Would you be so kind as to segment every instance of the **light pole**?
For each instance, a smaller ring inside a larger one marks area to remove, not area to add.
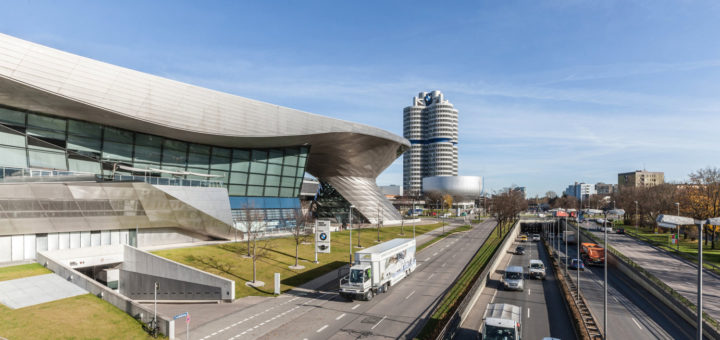
[[[703,259],[703,228],[706,221],[702,220],[700,222],[700,227],[698,231],[698,263],[697,302],[698,325],[697,330],[697,339],[702,340],[703,333],[702,332],[702,323],[703,319],[702,314],[702,281]]]
[[[607,230],[606,224],[607,220],[607,212],[605,212],[605,219],[603,220],[604,240],[604,287],[604,316],[603,321],[604,339],[607,339],[607,300],[608,302],[607,295],[608,280],[607,265],[607,251],[608,247]],[[613,203],[614,206],[614,200]]]
[[[636,208],[635,221],[636,231],[636,235],[640,234],[639,233],[638,228],[639,222],[638,205],[638,201],[634,201]]]
[[[564,253],[565,261],[565,269],[567,272],[568,258],[568,253],[567,228],[567,215],[565,218],[565,222],[564,231],[565,229],[563,236],[565,243]]]
[[[580,236],[581,238],[580,221],[580,216],[578,213],[577,228],[577,261],[579,267],[580,263],[580,259],[581,241]],[[577,270],[576,276],[577,297],[577,301],[579,301],[580,295],[580,270]],[[581,198],[582,200],[582,195]]]
[[[676,229],[676,248],[679,252],[679,230],[680,226],[677,226]],[[680,203],[678,202],[673,203],[677,206],[677,216],[680,216]]]
[[[349,262],[351,266],[353,261],[352,254],[352,211],[354,207],[354,205],[350,205],[349,212]]]
[[[417,238],[416,237],[415,232],[415,198],[413,195],[412,208],[412,216],[411,214],[413,221],[413,239]]]

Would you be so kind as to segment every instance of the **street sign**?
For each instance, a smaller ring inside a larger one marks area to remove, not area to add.
[[[174,316],[174,320],[184,317],[186,317],[188,321],[189,319],[189,313],[187,312],[185,312]]]
[[[331,240],[330,225],[330,221],[326,220],[316,220],[316,251],[319,253],[331,253]]]

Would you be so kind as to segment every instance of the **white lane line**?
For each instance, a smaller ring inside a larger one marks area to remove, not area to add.
[[[350,309],[354,310],[360,306],[362,304],[358,304],[353,307]]]
[[[528,295],[532,294],[531,293],[531,289],[528,289]]]
[[[328,325],[325,325],[323,326],[315,332],[319,333],[321,332],[328,327]]]
[[[434,256],[435,256],[439,253],[437,252],[436,252],[431,255]]]
[[[430,258],[427,258],[423,261],[426,262],[430,260]]]
[[[641,325],[639,324],[637,320],[633,317],[631,317],[632,319],[639,328],[642,329]]]
[[[617,303],[619,303],[619,300],[614,296],[612,296],[613,298],[616,302]]]
[[[432,274],[428,277],[428,280],[432,278],[435,274],[434,273]]]
[[[530,318],[530,308],[527,308],[527,317]]]
[[[345,316],[347,314],[345,313],[344,313],[340,315],[334,320],[339,320]]]
[[[406,300],[410,298],[415,292],[415,290],[413,291],[405,298]]]
[[[440,267],[445,267],[447,264],[447,262],[443,263],[444,264]]]
[[[371,326],[371,330],[376,328],[387,316],[385,314],[381,320],[372,327]]]

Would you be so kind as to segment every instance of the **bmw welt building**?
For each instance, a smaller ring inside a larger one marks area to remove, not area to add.
[[[108,64],[0,34],[0,262],[34,259],[37,251],[90,247],[116,244],[155,245],[217,239],[231,239],[249,210],[260,213],[268,229],[292,226],[305,173],[319,180],[327,202],[320,211],[328,217],[341,216],[352,204],[354,217],[373,222],[379,217],[386,223],[400,220],[400,216],[375,185],[375,178],[411,145],[406,139],[377,128],[321,116],[191,85]]]

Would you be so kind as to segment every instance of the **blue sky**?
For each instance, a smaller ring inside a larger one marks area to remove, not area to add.
[[[682,181],[694,169],[720,165],[720,143],[717,139],[720,116],[720,5],[718,1],[566,1],[471,1],[467,2],[379,1],[347,2],[329,1],[188,2],[172,1],[118,2],[62,1],[13,1],[0,4],[0,32],[106,62],[255,99],[333,117],[365,123],[402,135],[402,110],[418,92],[440,89],[459,111],[460,133],[460,175],[484,175],[488,191],[512,185],[526,186],[530,195],[562,190],[573,181],[617,183],[617,173],[639,169],[665,172],[667,180]],[[378,184],[402,184],[402,158],[398,160],[378,178]]]

